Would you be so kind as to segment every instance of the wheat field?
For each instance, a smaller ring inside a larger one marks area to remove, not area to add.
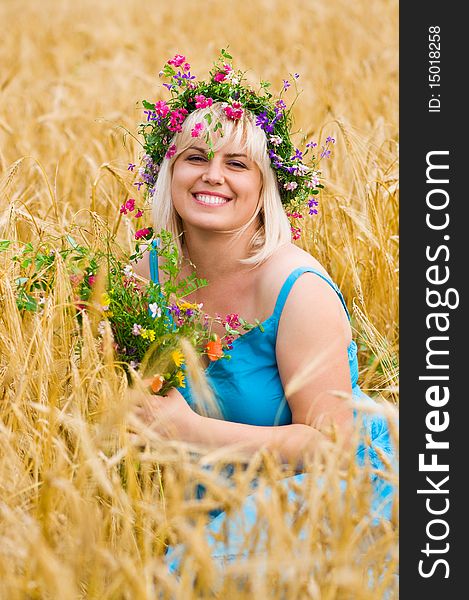
[[[129,221],[119,218],[119,205],[137,192],[127,163],[137,161],[140,150],[136,132],[143,113],[139,101],[165,98],[157,75],[165,61],[176,53],[186,54],[194,72],[204,78],[221,48],[229,48],[236,66],[247,71],[249,81],[269,80],[277,91],[288,74],[299,73],[300,95],[293,111],[298,135],[322,141],[330,134],[337,140],[331,159],[322,165],[327,185],[321,198],[319,214],[305,226],[298,244],[319,259],[341,288],[351,312],[354,336],[359,346],[360,387],[378,400],[380,408],[395,417],[398,403],[398,6],[396,1],[309,0],[291,5],[275,0],[189,2],[185,0],[143,2],[99,0],[1,0],[0,17],[3,32],[0,51],[0,238],[32,242],[79,227],[93,244],[107,227],[114,232],[123,248],[131,249],[133,232]],[[194,453],[190,447],[127,428],[129,408],[126,379],[114,366],[111,346],[97,350],[92,323],[84,323],[81,338],[82,361],[74,359],[77,326],[67,307],[70,283],[58,264],[57,284],[41,315],[20,315],[13,292],[16,273],[7,253],[0,254],[0,599],[21,599],[282,598],[329,600],[397,598],[397,505],[389,522],[370,522],[370,484],[365,472],[350,464],[345,472],[334,452],[306,466],[310,480],[326,482],[295,491],[302,501],[289,502],[282,467],[266,452],[255,456],[248,469],[235,472],[236,487],[222,486],[217,473],[223,464],[237,462],[233,452]],[[234,514],[248,494],[253,475],[258,473],[260,490],[269,488],[269,495],[260,502],[257,529],[245,535],[248,558],[222,568],[211,558],[204,531],[207,510],[220,506]],[[170,573],[164,560],[165,545],[185,542],[187,550],[181,575]],[[193,500],[194,482],[203,482],[208,491],[203,501]],[[261,554],[254,551],[264,531],[269,539]],[[340,480],[347,480],[346,493],[340,491]],[[396,483],[393,472],[383,475]]]

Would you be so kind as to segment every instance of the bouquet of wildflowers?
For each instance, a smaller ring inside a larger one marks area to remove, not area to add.
[[[133,255],[122,254],[108,239],[107,250],[95,249],[77,243],[70,234],[47,242],[19,244],[8,240],[0,240],[0,252],[13,251],[11,259],[16,265],[18,276],[14,279],[17,308],[22,312],[41,313],[51,291],[56,283],[56,266],[59,255],[66,267],[70,285],[70,308],[80,325],[85,312],[97,318],[97,343],[101,349],[107,321],[112,334],[116,363],[121,365],[130,376],[130,369],[138,370],[145,377],[152,376],[151,390],[164,396],[170,387],[185,387],[184,356],[180,348],[181,337],[187,339],[199,354],[205,354],[211,361],[230,358],[226,352],[240,332],[255,327],[236,315],[211,317],[203,312],[203,305],[186,301],[185,297],[208,283],[192,274],[183,279],[179,278],[180,262],[177,247],[172,242],[170,232],[162,231],[159,236],[157,252],[162,259],[160,268],[168,275],[164,283],[154,283],[136,275],[131,263],[142,255],[142,248],[137,244]],[[214,322],[222,323],[227,333],[221,338],[212,332]]]

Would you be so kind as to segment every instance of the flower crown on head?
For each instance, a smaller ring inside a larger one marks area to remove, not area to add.
[[[143,101],[144,112],[147,120],[140,125],[139,132],[144,138],[144,150],[143,165],[139,172],[143,181],[135,183],[139,186],[145,184],[150,195],[154,194],[157,175],[163,160],[172,158],[178,150],[173,142],[174,135],[182,130],[182,126],[188,114],[198,109],[209,108],[215,103],[221,103],[227,119],[239,121],[247,110],[255,116],[255,124],[263,130],[266,136],[268,154],[277,179],[281,199],[288,216],[294,219],[302,218],[304,213],[316,214],[318,203],[316,197],[323,186],[320,182],[320,171],[316,168],[319,160],[312,152],[318,143],[307,142],[303,151],[295,147],[291,140],[292,114],[281,96],[292,86],[288,80],[283,80],[283,88],[277,98],[269,91],[270,83],[262,80],[257,92],[247,83],[243,72],[234,70],[231,63],[233,57],[223,48],[206,81],[197,81],[185,56],[177,54],[165,64],[159,75],[169,81],[163,84],[170,92],[171,99],[153,102]],[[208,146],[208,158],[213,158],[213,138],[222,126],[209,111],[191,130],[192,137],[202,137]],[[328,136],[318,158],[327,158],[331,155],[330,145],[336,141]],[[299,238],[300,228],[292,226],[294,240]],[[295,73],[292,77],[295,85],[299,75]]]

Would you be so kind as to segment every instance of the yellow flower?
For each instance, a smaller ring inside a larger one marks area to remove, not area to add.
[[[101,306],[103,310],[107,311],[109,308],[109,307],[111,300],[108,294],[108,293],[105,292],[101,294]]]
[[[149,339],[152,343],[155,339],[156,335],[154,330],[143,329],[143,327],[140,331],[140,336],[144,339]]]
[[[177,381],[178,383],[178,387],[186,387],[185,384],[185,376],[182,371],[178,371],[176,374]]]
[[[183,353],[179,350],[175,350],[171,353],[171,357],[177,367],[180,367],[184,362],[184,357]]]
[[[178,300],[177,305],[181,310],[186,310],[190,309],[197,310],[199,307],[199,305],[194,303],[190,303],[185,301],[179,301]]]

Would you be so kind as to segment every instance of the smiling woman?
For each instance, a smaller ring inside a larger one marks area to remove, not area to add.
[[[189,236],[193,228],[207,230],[232,232],[249,223],[253,233],[259,229],[260,192],[262,187],[262,178],[258,165],[231,142],[227,142],[209,161],[207,157],[208,147],[192,146],[180,154],[174,163],[171,190],[173,205],[177,213],[184,223],[184,236]]]
[[[166,398],[143,399],[138,414],[163,435],[167,431],[160,423],[171,419],[173,436],[206,447],[218,448],[235,445],[246,453],[246,460],[260,448],[273,451],[285,462],[300,470],[306,457],[327,450],[333,439],[340,448],[348,448],[353,431],[363,430],[371,444],[361,444],[356,457],[363,462],[367,456],[375,468],[386,469],[375,448],[391,460],[392,450],[386,421],[383,417],[358,418],[353,401],[367,399],[358,386],[357,346],[352,339],[347,307],[341,292],[317,259],[293,244],[291,228],[283,207],[294,205],[296,193],[301,207],[301,194],[317,186],[317,174],[302,163],[303,152],[286,147],[283,160],[279,149],[285,137],[284,104],[280,99],[270,113],[262,104],[256,113],[231,97],[252,99],[253,91],[235,90],[224,80],[230,72],[225,64],[222,71],[212,74],[214,95],[225,93],[230,102],[215,102],[190,87],[190,98],[171,113],[160,105],[154,107],[168,117],[168,129],[174,133],[161,163],[153,197],[154,230],[169,229],[180,244],[182,254],[210,285],[197,289],[189,300],[203,304],[205,312],[242,315],[249,323],[258,320],[261,324],[236,340],[229,361],[212,361],[205,370],[224,419],[202,416],[189,378],[187,388],[172,389]],[[392,488],[380,488],[379,500],[385,500],[381,515],[390,515]],[[148,275],[148,257],[139,272]],[[305,317],[314,303],[314,320]],[[255,519],[253,510],[246,508],[247,519]],[[152,273],[159,279],[158,264],[153,264]],[[235,554],[240,550],[230,546],[225,554]],[[281,137],[274,129],[282,121]],[[308,199],[310,209],[318,202]],[[179,55],[172,60],[180,64]]]

